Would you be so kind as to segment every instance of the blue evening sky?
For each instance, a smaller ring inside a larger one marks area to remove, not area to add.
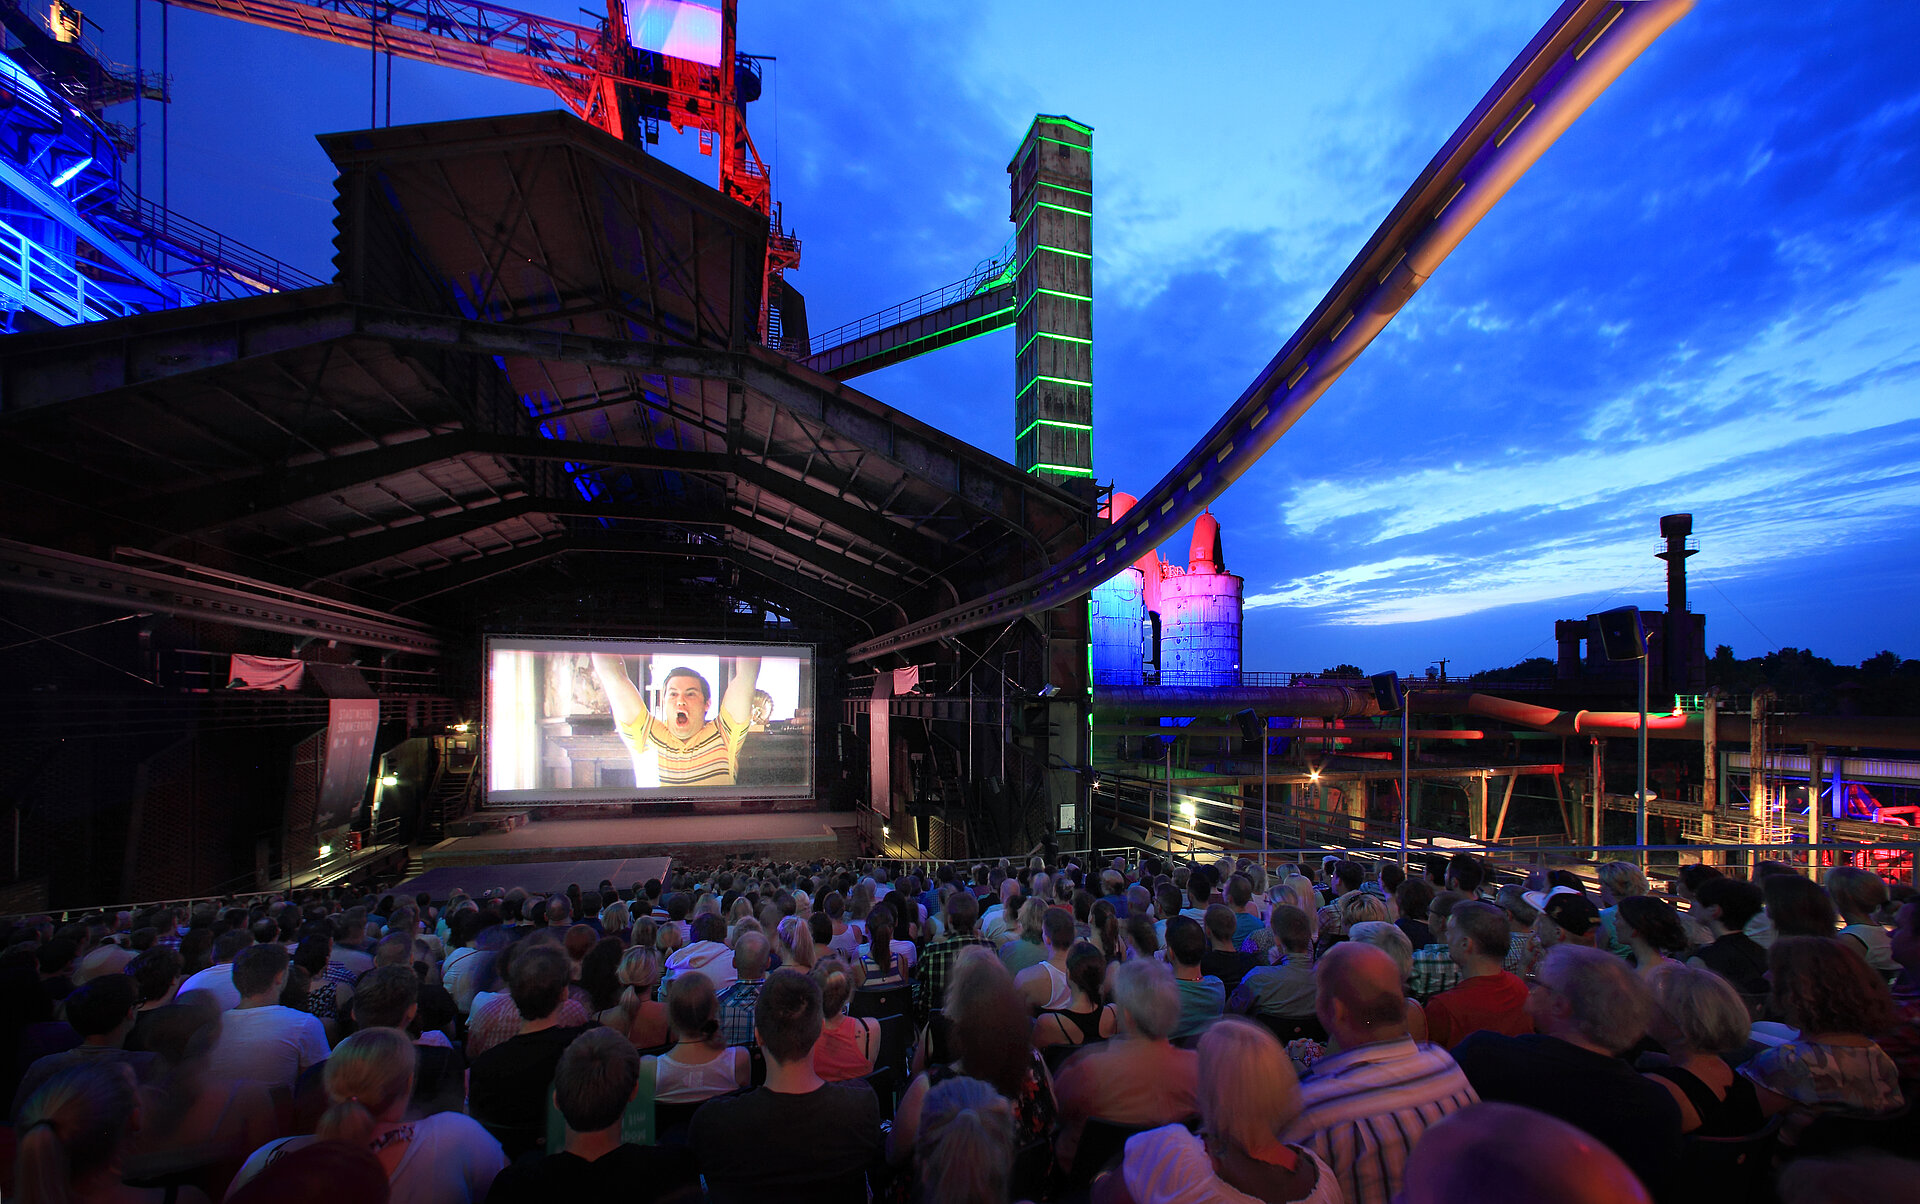
[[[1701,0],[1524,177],[1311,413],[1217,504],[1229,567],[1247,579],[1246,667],[1256,669],[1487,667],[1552,653],[1551,621],[1615,604],[1663,605],[1657,516],[1690,509],[1702,551],[1692,562],[1694,609],[1706,612],[1708,639],[1751,657],[1786,643],[1850,662],[1885,648],[1920,657],[1920,65],[1920,5]],[[1035,112],[1065,113],[1095,128],[1095,472],[1131,492],[1152,486],[1278,349],[1470,107],[1556,6],[1549,0],[1220,4],[986,0],[942,5],[742,0],[741,49],[779,57],[749,121],[806,257],[795,276],[817,331],[960,278],[1010,234],[1005,166]],[[171,203],[177,209],[307,269],[330,276],[332,172],[313,135],[368,125],[368,54],[178,11],[172,15]],[[1012,333],[1002,331],[856,381],[858,387],[999,456],[1012,457]],[[395,64],[394,121],[404,123],[552,107],[546,94],[424,65]],[[131,56],[131,3],[106,0],[87,9],[108,49]],[[692,137],[667,137],[661,157],[711,181]],[[532,11],[584,20],[562,0],[527,0]],[[158,58],[157,7],[147,6],[147,66]]]

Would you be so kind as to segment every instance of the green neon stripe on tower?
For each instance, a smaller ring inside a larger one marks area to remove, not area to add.
[[[1037,185],[1050,188],[1091,198],[1094,194],[1090,191],[1042,180],[1036,180]]]
[[[1048,251],[1075,258],[1091,261],[1094,256],[1090,254],[1044,244],[1038,244],[1025,260],[1020,263],[1014,274],[1024,271],[1035,255],[1041,251]]]
[[[1076,423],[1057,420],[1036,419],[1016,435],[1016,440],[1023,438],[1036,426],[1045,426],[1085,432],[1090,432],[1094,428],[1089,424]]]
[[[1091,149],[1088,145],[1077,144],[1063,140],[1042,135],[1035,135],[1037,140],[1054,143],[1090,153]]]
[[[1031,466],[1026,469],[1029,473],[1040,471],[1047,471],[1062,475],[1070,475],[1091,478],[1095,475],[1090,469],[1046,463],[1040,463]]]
[[[1071,215],[1091,218],[1091,211],[1053,203],[1036,201],[1032,203],[1035,209],[1043,208],[1063,212]],[[1030,209],[1027,214],[1021,218],[1016,228],[1016,235],[1023,230],[1034,215]]]
[[[1041,295],[1051,295],[1084,302],[1090,302],[1093,298],[1042,288],[1036,290],[1026,301],[1021,303],[1016,312],[1016,319]]]
[[[1041,331],[1036,332],[1023,344],[1016,350],[1016,355],[1023,354],[1032,344],[1035,340],[1042,338],[1081,345],[1092,345],[1092,339]]]
[[[1045,375],[1038,375],[1031,379],[1016,393],[1016,401],[1032,388],[1035,384],[1043,381],[1081,387],[1091,388],[1093,382]]]

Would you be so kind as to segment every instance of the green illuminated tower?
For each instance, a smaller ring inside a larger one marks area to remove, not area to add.
[[[1092,387],[1091,372],[1091,128],[1060,115],[1036,117],[1008,169],[1011,177],[1012,218],[1016,223],[1016,463],[1022,470],[1055,478],[1091,478]]]

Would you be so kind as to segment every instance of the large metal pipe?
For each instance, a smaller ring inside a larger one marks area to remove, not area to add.
[[[1065,561],[1024,581],[848,648],[848,659],[861,661],[1045,610],[1082,596],[1195,518],[1288,431],[1345,371],[1488,211],[1615,79],[1664,31],[1692,8],[1693,0],[1566,0],[1473,108],[1301,327],[1214,425],[1139,502],[1126,523],[1108,528]]]
[[[1370,690],[1337,685],[1316,686],[1191,688],[1177,687],[1098,687],[1095,692],[1093,711],[1095,722],[1131,716],[1167,716],[1228,715],[1248,707],[1265,716],[1347,718],[1381,713]]]

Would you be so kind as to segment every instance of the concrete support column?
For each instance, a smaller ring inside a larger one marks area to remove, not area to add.
[[[1715,841],[1715,816],[1720,780],[1717,725],[1719,705],[1723,695],[1718,687],[1707,691],[1702,714],[1703,772],[1701,797],[1702,835],[1703,843],[1710,845]],[[1719,853],[1707,849],[1702,856],[1703,865],[1717,866],[1720,862]]]
[[[1811,742],[1807,746],[1808,768],[1808,805],[1806,827],[1808,846],[1808,867],[1810,876],[1819,882],[1822,858],[1817,846],[1822,838],[1822,809],[1820,796],[1825,770],[1824,746]]]

